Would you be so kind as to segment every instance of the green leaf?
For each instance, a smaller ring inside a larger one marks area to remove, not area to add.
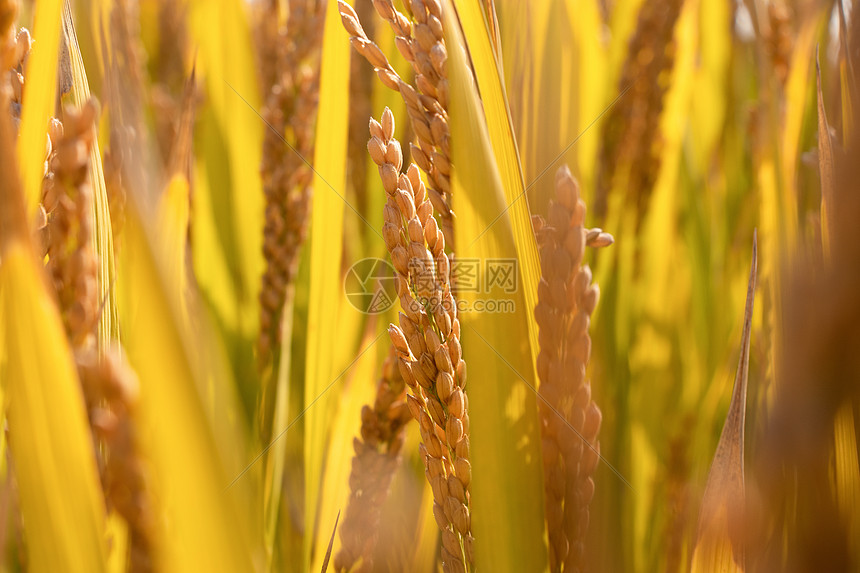
[[[41,195],[41,184],[46,156],[47,132],[49,119],[53,116],[57,83],[58,54],[59,48],[61,19],[63,4],[62,0],[45,0],[38,2],[35,6],[33,38],[37,40],[29,57],[26,80],[27,86],[22,104],[22,114],[18,157],[22,183],[26,200],[26,212],[29,221],[34,215]]]

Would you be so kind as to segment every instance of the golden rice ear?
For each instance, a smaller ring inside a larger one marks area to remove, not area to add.
[[[675,59],[675,29],[684,5],[684,0],[646,0],[642,5],[637,16],[635,29],[627,47],[626,56],[618,82],[617,92],[624,95],[608,111],[602,122],[602,134],[598,165],[596,194],[593,208],[598,221],[605,221],[608,214],[608,197],[610,192],[625,192],[627,200],[637,205],[637,224],[644,218],[661,162],[659,147],[652,142],[660,136],[660,120],[669,84],[664,78],[671,72]]]
[[[263,235],[263,251],[265,266],[258,297],[260,305],[260,330],[257,337],[257,364],[259,372],[277,372],[279,350],[282,339],[282,320],[287,293],[294,283],[298,265],[298,256],[306,238],[313,182],[313,170],[309,162],[314,153],[314,128],[317,112],[318,88],[322,49],[322,4],[314,1],[308,10],[291,7],[291,23],[283,32],[286,37],[274,63],[276,83],[264,87],[266,103],[262,114],[269,128],[264,135],[261,174],[265,199],[265,219]],[[263,420],[269,420],[273,403],[268,399],[272,394],[266,391],[267,403],[263,405]]]
[[[370,154],[378,166],[388,198],[386,212],[397,212],[387,217],[387,225],[399,226],[400,233],[387,232],[391,240],[387,244],[401,286],[401,308],[406,311],[417,302],[417,311],[399,315],[404,328],[389,325],[389,336],[402,366],[401,372],[410,392],[407,401],[409,411],[419,423],[422,444],[427,454],[424,459],[427,478],[433,491],[434,509],[442,535],[442,564],[446,571],[472,571],[470,488],[469,479],[456,473],[469,461],[469,414],[461,393],[464,385],[465,362],[460,358],[459,323],[456,303],[444,304],[451,296],[449,260],[444,250],[445,240],[439,233],[435,219],[428,214],[423,223],[418,213],[433,213],[414,163],[407,168],[407,174],[400,174],[397,188],[393,189],[385,181],[386,173],[398,174],[400,166],[400,154]],[[372,133],[373,146],[400,150],[393,137],[395,119],[386,107],[379,133]],[[354,548],[343,557],[358,558]],[[418,183],[418,192],[413,189],[413,179]],[[453,364],[452,355],[458,359],[458,364]]]
[[[591,398],[591,385],[585,373],[591,352],[591,340],[588,327],[599,296],[597,285],[593,285],[591,271],[581,260],[590,234],[592,245],[611,245],[611,236],[607,234],[600,242],[601,230],[588,231],[583,227],[584,203],[580,198],[578,184],[565,164],[556,173],[556,199],[549,204],[549,227],[538,235],[542,256],[542,275],[534,315],[540,331],[539,405],[545,488],[546,517],[549,542],[550,571],[583,570],[586,562],[585,552],[589,506],[595,490],[594,474],[599,456],[598,433],[602,417],[600,410]]]
[[[355,438],[351,472],[349,476],[350,496],[340,533],[341,547],[335,558],[335,571],[350,571],[360,561],[365,568],[373,567],[380,531],[380,512],[388,497],[393,477],[400,465],[400,448],[405,439],[405,427],[412,419],[406,400],[406,385],[397,366],[397,352],[392,344],[382,366],[382,371],[373,402],[362,407],[361,416],[360,438]]]
[[[401,94],[419,143],[413,152],[414,159],[427,177],[427,191],[440,217],[442,231],[450,253],[454,251],[454,215],[450,199],[451,181],[450,129],[448,122],[449,91],[447,73],[447,54],[441,4],[437,2],[405,2],[406,14],[399,12],[391,0],[374,1],[373,6],[380,17],[389,23],[395,33],[395,42],[399,51],[411,65],[415,74],[415,85],[405,82],[391,66],[388,59],[379,47],[369,39],[359,23],[357,14],[348,4],[339,0],[339,9],[343,26],[350,35],[353,48],[373,66],[383,84]],[[389,140],[394,134],[390,131],[383,134]],[[385,121],[387,110],[383,115],[383,126]],[[389,125],[393,128],[393,114]]]

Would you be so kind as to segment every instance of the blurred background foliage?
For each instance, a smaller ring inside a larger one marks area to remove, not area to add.
[[[580,182],[589,210],[585,222],[613,233],[616,245],[588,256],[602,296],[592,321],[590,379],[603,419],[587,549],[592,571],[686,571],[694,560],[700,506],[730,402],[741,340],[754,230],[758,237],[758,285],[752,322],[746,419],[747,512],[746,569],[766,571],[858,570],[860,562],[860,470],[858,466],[858,343],[857,218],[856,71],[860,25],[847,4],[821,0],[459,0],[449,4],[448,42],[462,34],[470,57],[450,56],[451,77],[459,80],[451,111],[458,241],[464,256],[518,258],[521,284],[516,315],[464,316],[464,354],[470,369],[478,570],[539,571],[546,563],[534,382],[536,253],[528,215],[547,213],[556,168],[567,163]],[[391,107],[403,145],[413,137],[403,101],[377,81],[369,64],[352,52],[333,0],[324,4],[315,139],[312,208],[275,364],[260,372],[256,360],[264,238],[263,139],[274,127],[264,119],[266,31],[273,13],[285,15],[261,0],[76,0],[65,23],[74,87],[63,103],[81,105],[91,92],[102,104],[91,171],[100,273],[99,352],[120,345],[139,382],[139,436],[158,518],[158,571],[320,571],[339,511],[345,510],[353,440],[361,424],[361,405],[372,402],[396,311],[367,316],[350,305],[342,292],[348,269],[361,258],[386,256],[380,229],[385,193],[365,149],[368,119]],[[36,41],[28,63],[19,136],[3,125],[0,275],[0,371],[6,414],[0,488],[3,571],[126,571],[127,523],[104,507],[76,374],[28,224],[37,208],[47,120],[55,111],[56,47],[61,44],[62,1],[40,0],[19,5],[16,27],[27,26]],[[418,430],[411,424],[391,492],[382,509],[378,570],[437,572],[439,535],[418,449]],[[367,0],[353,2],[367,32],[404,78],[412,72],[395,48],[394,34]],[[121,217],[108,201],[108,156],[124,147],[123,180],[129,197]]]

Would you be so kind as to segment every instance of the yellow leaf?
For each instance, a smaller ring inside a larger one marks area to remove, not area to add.
[[[494,124],[488,129],[465,57],[465,49],[450,3],[445,11],[451,92],[451,137],[454,167],[452,182],[459,260],[475,260],[483,282],[487,277],[485,266],[495,259],[515,264],[516,289],[511,293],[500,287],[482,294],[502,312],[477,312],[478,293],[464,292],[457,302],[472,307],[461,312],[463,354],[470,372],[466,386],[469,397],[472,463],[472,532],[475,538],[476,569],[497,572],[541,571],[546,567],[540,441],[537,419],[534,360],[537,341],[531,326],[537,286],[537,254],[525,200],[514,200],[523,189],[516,152],[498,72],[479,4],[473,1],[456,3],[464,29],[470,37],[469,50],[478,74],[484,105]],[[497,163],[503,167],[504,180],[500,175]]]
[[[26,200],[19,183],[10,116],[0,117],[0,172],[4,173],[0,193],[0,339],[3,343],[0,353],[0,380],[7,410],[11,451],[14,457],[22,520],[27,524],[26,541],[30,568],[37,572],[67,571],[80,572],[101,572],[106,570],[105,525],[105,508],[96,468],[93,444],[73,357],[55,304],[48,292],[46,280],[32,250]],[[0,107],[8,106],[8,99],[1,95]]]
[[[27,546],[31,570],[39,572],[72,571],[84,573],[106,571],[104,539],[105,513],[85,410],[73,360],[57,311],[47,292],[35,259],[20,242],[6,248],[0,268],[0,283],[4,336],[8,345],[5,375],[9,398],[8,415],[12,450],[23,518],[27,525]]]
[[[30,221],[35,213],[41,194],[41,184],[46,157],[47,133],[49,119],[53,116],[56,90],[61,17],[63,5],[62,0],[43,0],[35,5],[33,37],[36,41],[28,62],[27,86],[22,104],[22,116],[18,156],[22,183],[26,200],[27,217]]]
[[[205,324],[197,316],[194,324],[202,326],[195,332],[192,346],[187,322],[182,319],[177,293],[169,287],[163,254],[142,221],[136,204],[130,202],[125,230],[127,242],[122,252],[126,258],[125,277],[138,304],[137,311],[126,326],[128,357],[140,380],[140,416],[144,449],[148,452],[165,531],[157,561],[163,570],[181,572],[198,570],[218,572],[251,571],[248,520],[236,507],[236,498],[242,491],[241,487],[228,488],[235,474],[236,436],[232,439],[211,429],[205,405],[209,402],[221,424],[234,415],[234,410],[218,401],[221,384],[206,384],[208,372],[201,365],[216,369],[222,364],[210,355],[212,341]],[[208,389],[205,403],[200,393]]]
[[[537,287],[540,276],[538,255],[527,201],[525,195],[526,190],[503,83],[501,76],[501,68],[495,58],[486,24],[479,5],[473,0],[453,0],[464,32],[462,41],[468,48],[480,95],[480,103],[476,113],[482,113],[481,123],[486,131],[485,141],[490,144],[493,155],[487,161],[494,162],[500,188],[503,192],[504,206],[495,211],[490,211],[490,217],[498,217],[498,223],[494,220],[467,241],[473,243],[481,242],[483,233],[491,231],[494,224],[502,224],[506,221],[512,231],[519,273],[522,279],[520,287],[527,310],[525,314],[532,355],[532,363],[536,363],[538,343],[537,325],[532,312],[537,302]],[[464,96],[476,101],[466,90]],[[446,27],[449,31],[455,28],[453,24]],[[471,137],[477,136],[473,128]]]
[[[160,250],[165,256],[165,265],[169,282],[177,297],[184,302],[183,297],[186,284],[186,255],[189,214],[189,193],[188,182],[182,174],[177,174],[172,177],[163,193],[159,199],[158,214]]]
[[[343,239],[344,201],[342,197],[346,186],[346,163],[349,93],[350,46],[342,30],[337,4],[329,1],[326,9],[320,78],[320,94],[314,160],[315,176],[310,241],[310,276],[306,356],[305,401],[305,534],[302,559],[303,570],[308,571],[311,564],[311,552],[317,530],[317,513],[322,479],[323,459],[330,420],[328,415],[330,400],[336,395],[340,371],[334,359],[337,350],[345,341],[339,325],[343,317],[344,305],[341,277],[341,260]]]
[[[194,258],[195,274],[201,287],[233,335],[243,335],[249,362],[253,361],[249,351],[258,330],[258,289],[264,266],[262,251],[264,201],[259,171],[262,135],[265,125],[257,114],[260,104],[249,26],[243,4],[240,0],[215,1],[188,0],[188,31],[197,49],[195,66],[206,89],[205,105],[201,107],[197,133],[198,169],[203,183],[195,188],[195,206],[192,216],[193,245],[202,251]]]

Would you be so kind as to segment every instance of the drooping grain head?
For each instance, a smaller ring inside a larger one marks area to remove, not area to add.
[[[683,0],[645,0],[640,10],[635,31],[629,42],[627,54],[618,84],[618,92],[624,94],[610,110],[604,122],[598,169],[595,210],[598,221],[606,218],[610,192],[625,192],[627,200],[636,205],[639,222],[647,209],[660,164],[659,123],[674,61],[675,44],[674,31],[683,6]]]
[[[95,122],[98,112],[98,103],[90,99],[80,110],[66,109],[64,124],[53,122],[51,137],[54,144],[50,167],[52,177],[43,183],[43,203],[48,215],[48,267],[52,277],[67,335],[75,348],[87,346],[95,335],[100,301],[98,294],[98,260],[92,249],[93,220],[92,215],[93,192],[89,178],[90,151],[93,145]]]
[[[110,349],[101,356],[95,347],[76,351],[76,362],[94,437],[95,452],[98,458],[104,492],[109,511],[115,511],[126,521],[129,531],[128,570],[133,573],[147,573],[155,570],[156,524],[155,510],[148,475],[148,463],[141,450],[138,435],[137,409],[139,390],[136,376],[117,349]],[[103,444],[105,456],[99,443]]]
[[[785,87],[789,72],[790,62],[793,47],[795,32],[792,27],[791,7],[780,1],[767,3],[767,29],[765,33],[764,44],[772,68],[781,86]]]
[[[397,273],[398,294],[402,310],[398,325],[390,325],[389,334],[396,353],[401,374],[409,389],[407,403],[410,413],[418,422],[422,440],[420,454],[425,463],[425,473],[434,495],[434,515],[442,533],[442,561],[445,572],[470,571],[473,563],[473,539],[471,534],[470,485],[471,480],[468,399],[465,393],[466,367],[460,344],[460,323],[450,285],[450,263],[445,251],[445,239],[434,218],[432,205],[417,166],[412,164],[401,174],[402,154],[399,142],[394,137],[394,116],[387,107],[379,123],[371,118],[368,151],[377,165],[387,197],[383,215],[383,237]]]
[[[450,196],[451,190],[450,177],[451,173],[450,130],[448,123],[449,89],[447,74],[447,49],[445,45],[441,3],[435,0],[405,3],[410,12],[408,16],[398,11],[390,0],[374,0],[374,7],[382,19],[388,22],[394,32],[397,49],[411,65],[415,74],[414,85],[404,81],[391,66],[385,54],[366,34],[354,9],[345,2],[338,0],[343,24],[350,36],[353,48],[372,65],[383,84],[401,94],[418,140],[419,146],[410,144],[411,156],[427,177],[427,191],[431,203],[440,216],[441,226],[449,251],[454,252],[453,215]]]
[[[341,548],[335,557],[334,566],[337,572],[351,571],[360,560],[362,570],[374,570],[373,559],[378,538],[381,507],[388,496],[392,478],[400,463],[400,452],[405,439],[405,425],[412,419],[406,403],[406,387],[397,365],[397,356],[392,345],[384,364],[374,403],[362,407],[360,437],[354,440],[354,453],[349,481],[351,494],[344,519],[340,528]]]
[[[276,83],[268,87],[266,106],[262,113],[271,128],[265,132],[261,173],[265,198],[264,254],[266,263],[260,293],[260,331],[257,344],[258,364],[261,371],[269,367],[281,340],[281,321],[288,287],[294,281],[299,252],[306,235],[311,193],[312,171],[305,159],[313,156],[314,130],[317,106],[320,56],[324,7],[324,2],[313,1],[307,10],[298,3],[291,3],[287,27],[279,31],[279,48],[276,54]],[[281,137],[285,137],[289,144],[285,145]]]
[[[586,245],[597,247],[612,244],[612,236],[597,229],[587,230],[584,225],[585,209],[578,184],[565,165],[558,170],[556,178],[556,199],[550,202],[547,220],[535,217],[534,224],[540,249],[541,279],[538,289],[538,303],[534,311],[539,330],[540,351],[538,357],[539,399],[545,484],[546,514],[550,545],[550,567],[553,572],[582,570],[585,562],[585,538],[589,515],[589,505],[594,492],[593,474],[599,457],[598,432],[602,414],[591,398],[591,388],[586,372],[591,350],[591,341],[588,330],[591,316],[597,303],[599,291],[583,258]]]

